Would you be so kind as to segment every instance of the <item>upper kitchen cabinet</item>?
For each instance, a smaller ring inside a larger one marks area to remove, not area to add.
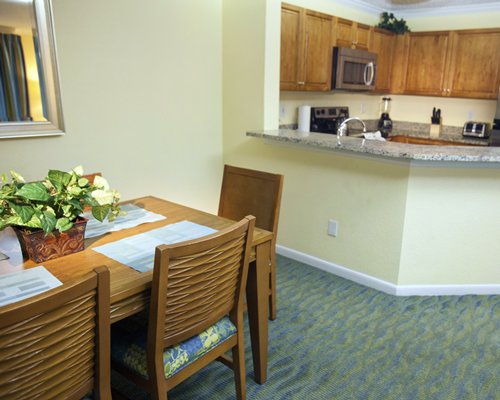
[[[452,31],[451,36],[452,41],[449,69],[448,73],[447,94],[454,97],[467,97],[472,98],[497,99],[500,82],[500,29],[485,29],[483,30],[468,30]]]
[[[497,99],[500,81],[500,29],[482,29],[480,30],[465,30],[410,33],[396,39],[394,52],[391,88],[393,93],[469,98]]]
[[[370,36],[370,26],[341,18],[336,18],[335,32],[336,42],[336,46],[341,47],[345,47],[366,50],[369,48]]]
[[[392,63],[394,44],[395,34],[386,30],[378,28],[374,28],[373,32],[371,33],[371,37],[369,51],[377,54],[377,67],[375,91],[382,92],[389,92],[391,88],[391,83]]]
[[[332,44],[331,38],[333,17],[328,15],[283,3],[281,11],[281,40],[280,71],[280,90],[295,90],[326,91],[331,89],[331,78]]]
[[[407,62],[406,77],[404,93],[410,94],[429,95],[446,95],[446,81],[445,72],[449,65],[450,32],[446,31],[440,32],[426,32],[410,33],[408,37],[409,41],[407,48]]]

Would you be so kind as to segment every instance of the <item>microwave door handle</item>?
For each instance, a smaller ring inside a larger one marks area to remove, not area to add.
[[[372,85],[374,77],[374,66],[373,62],[368,62],[370,63],[366,64],[364,72],[364,82],[366,86],[368,86]],[[370,74],[368,79],[368,73]]]

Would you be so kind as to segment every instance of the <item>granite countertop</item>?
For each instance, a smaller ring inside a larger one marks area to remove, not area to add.
[[[278,142],[295,144],[330,151],[338,151],[363,154],[368,156],[372,155],[386,158],[406,160],[429,161],[443,161],[477,163],[500,163],[500,147],[488,147],[486,139],[465,138],[453,131],[449,132],[444,129],[437,139],[472,144],[468,146],[450,146],[409,144],[394,142],[364,139],[346,136],[341,137],[340,143],[337,143],[337,136],[333,134],[302,132],[292,129],[283,129],[247,132],[247,136],[265,139]],[[429,134],[421,133],[417,130],[411,129],[406,129],[402,126],[395,126],[393,136],[398,134],[408,136],[425,137],[430,138]]]

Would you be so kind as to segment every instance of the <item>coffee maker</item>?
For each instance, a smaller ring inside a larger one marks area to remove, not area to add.
[[[493,124],[492,130],[490,134],[489,141],[489,145],[492,146],[500,146],[500,87],[499,89],[499,93],[497,103],[496,111]]]
[[[387,138],[389,134],[392,130],[392,121],[389,116],[391,97],[383,97],[381,105],[381,114],[378,125],[378,128],[381,133],[382,137]]]

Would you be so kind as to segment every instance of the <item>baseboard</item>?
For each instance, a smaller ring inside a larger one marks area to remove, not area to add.
[[[500,285],[493,284],[481,285],[397,285],[366,274],[355,271],[350,269],[286,247],[277,244],[276,250],[278,254],[309,265],[357,283],[383,292],[389,294],[399,296],[425,296],[448,295],[500,295]]]

